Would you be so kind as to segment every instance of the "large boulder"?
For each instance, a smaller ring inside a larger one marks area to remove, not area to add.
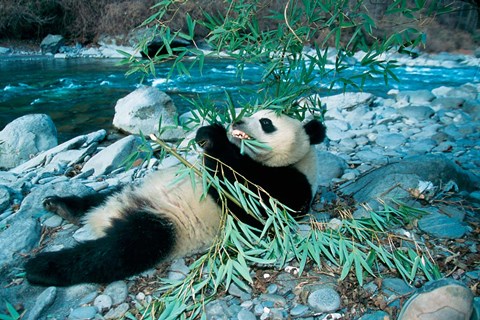
[[[57,131],[53,122],[49,116],[44,114],[31,114],[16,119],[7,125],[0,133],[0,169],[11,169],[30,159],[32,156],[56,146],[58,142],[57,137]]]
[[[42,41],[40,45],[41,50],[42,54],[48,54],[46,53],[54,54],[58,52],[61,46],[65,45],[65,39],[60,35],[56,35],[48,34]]]
[[[153,87],[143,86],[117,101],[113,123],[115,127],[125,132],[133,134],[142,134],[146,135],[159,133],[159,124],[161,119],[162,128],[174,126],[177,129],[169,129],[161,133],[161,138],[165,140],[174,140],[183,136],[183,131],[176,126],[177,110],[172,100],[168,95],[157,88]]]
[[[410,195],[407,190],[417,188],[420,181],[430,182],[436,186],[441,186],[451,181],[455,182],[459,189],[468,191],[472,191],[480,187],[480,178],[462,169],[459,166],[442,155],[423,155],[406,158],[398,162],[389,164],[368,173],[363,176],[354,182],[345,184],[340,187],[341,192],[348,195],[352,195],[357,202],[368,202],[381,198],[386,199],[393,198],[397,199],[406,198]]]

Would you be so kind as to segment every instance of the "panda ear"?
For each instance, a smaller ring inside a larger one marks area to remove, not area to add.
[[[315,144],[319,144],[324,141],[326,134],[326,127],[318,120],[315,119],[310,121],[304,125],[304,129],[310,139],[310,144],[314,145]]]

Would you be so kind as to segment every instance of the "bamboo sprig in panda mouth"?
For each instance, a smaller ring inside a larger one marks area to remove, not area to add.
[[[237,129],[233,129],[231,132],[231,135],[236,138],[240,140],[241,144],[240,145],[240,152],[242,155],[245,154],[245,148],[248,148],[257,153],[261,149],[268,150],[272,150],[272,148],[266,144],[259,141],[247,134],[247,133]]]

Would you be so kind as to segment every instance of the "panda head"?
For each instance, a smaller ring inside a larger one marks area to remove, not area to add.
[[[249,117],[245,117],[240,120],[233,123],[230,127],[228,135],[230,142],[240,147],[243,139],[254,139],[269,147],[267,148],[252,148],[245,144],[244,149],[245,154],[254,160],[266,166],[275,167],[289,166],[298,162],[304,158],[310,150],[312,145],[321,143],[325,137],[325,127],[317,120],[312,120],[306,124],[282,114],[278,114],[271,110],[261,110]]]

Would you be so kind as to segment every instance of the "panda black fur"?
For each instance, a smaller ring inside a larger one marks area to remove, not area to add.
[[[173,183],[178,167],[153,173],[137,188],[127,188],[105,199],[98,195],[85,198],[75,197],[50,197],[43,202],[46,208],[72,221],[82,221],[89,226],[98,238],[81,243],[73,247],[55,252],[40,253],[25,264],[27,280],[33,284],[63,286],[86,282],[106,283],[140,273],[163,261],[205,250],[211,245],[219,229],[221,214],[218,192],[213,188],[209,188],[207,197],[200,201],[202,183],[198,180],[194,189],[189,178]],[[219,125],[201,126],[196,135],[196,141],[204,150],[203,164],[221,177],[230,181],[238,180],[248,185],[244,178],[254,184],[261,186],[268,194],[295,211],[299,215],[307,212],[316,189],[317,169],[316,153],[313,145],[322,142],[325,136],[325,128],[318,120],[312,120],[305,124],[284,115],[278,115],[272,111],[262,110],[231,125],[229,131]],[[256,225],[257,221],[233,203],[227,202],[228,209],[244,222]],[[243,156],[240,152],[241,138],[253,138],[271,147],[251,149],[246,146]]]

